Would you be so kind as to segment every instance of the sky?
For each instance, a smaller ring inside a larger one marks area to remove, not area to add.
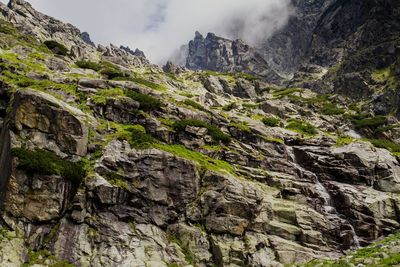
[[[182,45],[193,39],[196,30],[200,31],[204,36],[209,32],[231,39],[243,39],[248,43],[254,45],[269,37],[273,32],[285,25],[292,10],[289,4],[290,0],[67,0],[28,0],[35,9],[76,26],[82,31],[88,31],[94,43],[106,45],[110,44],[128,46],[132,49],[138,48],[144,51],[147,57],[155,63],[162,64],[176,53]],[[8,0],[0,0],[4,3]]]

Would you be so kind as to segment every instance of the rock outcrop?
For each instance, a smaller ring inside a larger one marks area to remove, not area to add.
[[[186,63],[186,67],[193,70],[208,70],[231,73],[238,72],[243,72],[257,75],[262,77],[271,82],[279,82],[282,78],[274,72],[268,65],[264,58],[257,52],[257,50],[246,44],[241,40],[237,40],[233,41],[219,37],[212,33],[208,33],[205,39],[199,32],[195,32],[195,39],[189,42],[187,59]]]

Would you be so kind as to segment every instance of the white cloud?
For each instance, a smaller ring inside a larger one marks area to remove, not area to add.
[[[286,22],[290,14],[289,0],[68,0],[28,0],[34,7],[42,12],[75,25],[83,31],[88,31],[95,42],[105,44],[109,43],[126,45],[143,50],[150,59],[157,63],[165,62],[174,51],[194,37],[194,33],[197,29],[204,34],[211,32],[230,38],[241,38],[248,42],[253,44],[271,35],[274,30],[283,26]]]

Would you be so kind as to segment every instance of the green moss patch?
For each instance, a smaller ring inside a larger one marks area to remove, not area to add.
[[[352,120],[351,121],[357,129],[368,128],[376,129],[377,128],[386,124],[387,122],[387,117],[385,116],[381,116],[369,117],[369,115],[361,114],[357,114],[359,115],[353,115],[350,119]]]
[[[206,122],[192,119],[193,120],[186,120],[176,121],[173,126],[174,130],[178,132],[184,132],[187,126],[192,126],[197,127],[206,128],[211,136],[215,142],[219,142],[220,141],[224,143],[228,143],[231,141],[231,137],[228,135],[224,133],[218,128],[215,126],[211,125]]]
[[[252,131],[246,122],[232,122],[228,125],[231,127],[233,127],[241,131],[242,132],[249,134],[253,133],[252,132]]]
[[[139,125],[118,125],[117,130],[117,136],[119,139],[126,140],[130,143],[131,146],[138,149],[142,149],[151,148],[154,144],[158,142],[158,140],[157,140],[150,135],[146,133],[146,131],[143,126]]]
[[[280,125],[281,121],[279,118],[271,117],[264,117],[262,120],[263,123],[267,126],[272,127],[276,127]]]
[[[345,110],[336,106],[335,104],[329,103],[324,103],[320,111],[324,115],[340,115],[345,113]]]
[[[28,255],[28,262],[23,264],[22,267],[27,267],[35,265],[45,265],[49,267],[75,267],[76,265],[71,264],[65,260],[61,260],[54,255],[50,251],[46,250],[35,251],[29,250]]]
[[[181,103],[185,105],[196,109],[207,113],[209,113],[211,112],[204,107],[204,106],[199,103],[189,99],[187,99]]]
[[[126,96],[131,98],[136,101],[140,103],[140,109],[144,111],[154,111],[160,109],[161,105],[162,105],[161,101],[156,98],[152,97],[152,96],[133,91],[129,90],[126,90],[125,93]]]
[[[29,174],[38,173],[36,174],[51,175],[59,175],[75,184],[80,184],[86,174],[85,166],[83,162],[73,162],[62,159],[52,152],[40,149],[36,149],[33,151],[23,148],[13,148],[11,152],[12,156],[18,158],[18,163],[17,168],[24,170]]]
[[[145,129],[140,125],[135,125],[131,126],[125,125],[114,125],[117,129],[116,134],[110,137],[113,139],[118,138],[116,139],[127,140],[131,146],[137,149],[141,149],[156,148],[170,153],[176,156],[192,161],[196,162],[202,169],[209,170],[228,172],[233,174],[234,170],[232,166],[228,163],[224,161],[211,158],[199,152],[193,151],[181,145],[174,145],[164,144],[159,141],[150,135],[146,133]],[[121,179],[114,179],[115,181],[119,181]]]
[[[358,250],[352,254],[346,256],[336,260],[313,260],[307,263],[295,265],[295,266],[302,267],[349,267],[361,265],[365,266],[365,260],[372,262],[367,265],[373,267],[386,267],[397,266],[400,262],[400,254],[390,252],[390,248],[391,248],[395,245],[400,246],[400,233],[397,233],[388,237],[369,246]]]
[[[192,161],[196,162],[201,168],[207,170],[211,170],[221,172],[219,171],[227,172],[233,174],[235,173],[234,169],[228,162],[211,158],[201,153],[191,150],[190,150],[185,147],[181,145],[176,145],[156,144],[155,147],[161,150],[165,151],[182,158]]]
[[[389,140],[385,139],[370,139],[367,141],[370,141],[375,147],[382,148],[386,149],[393,153],[399,153],[400,151],[400,145]]]
[[[273,93],[273,97],[279,99],[283,98],[283,97],[291,95],[295,93],[300,93],[304,91],[303,89],[299,88],[283,88],[281,89],[275,90]]]
[[[52,40],[48,40],[43,43],[47,48],[55,54],[64,56],[68,55],[69,51],[64,45],[59,43],[56,41]]]
[[[92,97],[93,102],[97,104],[106,104],[107,99],[110,98],[116,98],[125,96],[124,90],[123,90],[120,88],[111,88],[113,89],[108,89],[100,90],[97,94]]]
[[[302,120],[298,120],[292,119],[293,120],[289,120],[289,122],[286,127],[287,129],[295,131],[302,134],[309,135],[314,135],[318,133],[316,127],[311,124],[307,122]]]
[[[154,90],[159,91],[166,91],[167,89],[164,85],[155,83],[141,77],[138,77],[138,75],[133,76],[135,77],[130,77],[128,80],[145,86]]]
[[[86,61],[83,60],[75,62],[75,63],[79,68],[86,69],[90,69],[96,71],[100,71],[102,69],[102,65],[99,63],[94,62],[90,61]]]
[[[31,89],[35,89],[41,91],[45,91],[50,89],[63,91],[72,95],[76,95],[76,91],[77,87],[76,84],[62,84],[58,83],[48,80],[35,80],[27,77],[23,75],[13,73],[7,70],[6,70],[1,73],[0,78],[3,81],[16,86],[24,88],[30,87]]]

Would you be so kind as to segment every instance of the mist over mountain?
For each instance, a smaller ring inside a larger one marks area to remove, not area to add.
[[[40,11],[72,23],[89,32],[96,43],[106,44],[125,45],[143,50],[154,63],[164,64],[178,48],[192,38],[196,30],[205,33],[212,32],[231,39],[241,38],[252,44],[259,42],[270,36],[273,32],[284,26],[292,12],[289,0],[258,0],[238,1],[222,0],[218,1],[208,0],[203,1],[189,0],[152,0],[146,1],[136,0],[132,1],[124,0],[113,2],[102,0],[69,1],[57,0],[31,0],[32,5]]]

